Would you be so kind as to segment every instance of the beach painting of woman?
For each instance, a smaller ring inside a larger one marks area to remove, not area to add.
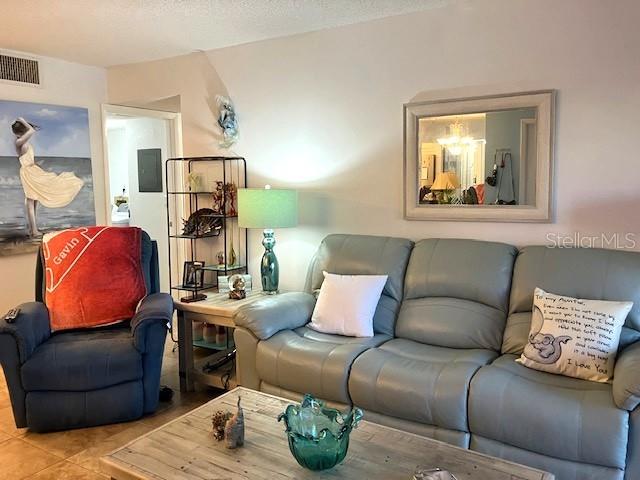
[[[0,100],[0,254],[23,253],[37,249],[44,233],[68,228],[95,224],[95,216],[88,116],[88,109],[81,108]]]

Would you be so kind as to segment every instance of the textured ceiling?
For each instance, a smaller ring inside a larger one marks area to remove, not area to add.
[[[198,50],[208,50],[261,40],[356,23],[438,7],[446,4],[449,0],[13,0],[0,0],[0,48],[15,50],[60,58],[91,65],[106,66],[164,58],[188,53]]]

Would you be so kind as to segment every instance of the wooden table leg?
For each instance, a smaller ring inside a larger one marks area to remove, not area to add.
[[[192,372],[194,368],[193,347],[193,334],[191,322],[186,319],[183,311],[177,310],[178,336],[180,392],[187,392],[194,391],[194,384],[192,376]]]

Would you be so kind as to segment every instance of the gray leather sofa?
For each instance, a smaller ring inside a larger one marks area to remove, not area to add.
[[[531,246],[520,250],[506,244],[456,239],[429,239],[416,242],[394,238],[331,234],[322,243],[310,267],[305,291],[269,297],[238,310],[234,337],[238,350],[238,382],[247,387],[296,399],[309,392],[339,407],[352,403],[364,409],[366,419],[554,472],[559,480],[586,479],[640,479],[640,320],[640,252],[592,249],[555,249]],[[529,332],[533,291],[536,286],[555,293],[585,298],[635,301],[623,331],[613,384],[601,384],[530,370],[514,361],[521,354]],[[345,274],[386,274],[390,275],[374,317],[374,338],[361,339],[322,334],[307,328],[322,279],[322,270]]]
[[[380,237],[333,235],[323,241],[309,270],[305,292],[283,294],[250,304],[236,313],[235,322],[243,327],[235,329],[234,338],[238,350],[237,367],[240,385],[289,398],[297,398],[302,393],[311,393],[335,405],[344,406],[351,403],[348,387],[349,372],[355,359],[365,351],[392,339],[396,317],[402,300],[405,270],[413,245],[410,240]],[[389,276],[374,316],[374,338],[355,338],[319,333],[304,326],[309,322],[315,303],[314,291],[320,288],[323,277],[322,270],[342,274],[385,274]]]

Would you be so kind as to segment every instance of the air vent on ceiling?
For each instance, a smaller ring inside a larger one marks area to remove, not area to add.
[[[40,85],[40,78],[39,65],[38,61],[32,58],[22,57],[0,53],[0,80],[19,83],[19,84]]]

